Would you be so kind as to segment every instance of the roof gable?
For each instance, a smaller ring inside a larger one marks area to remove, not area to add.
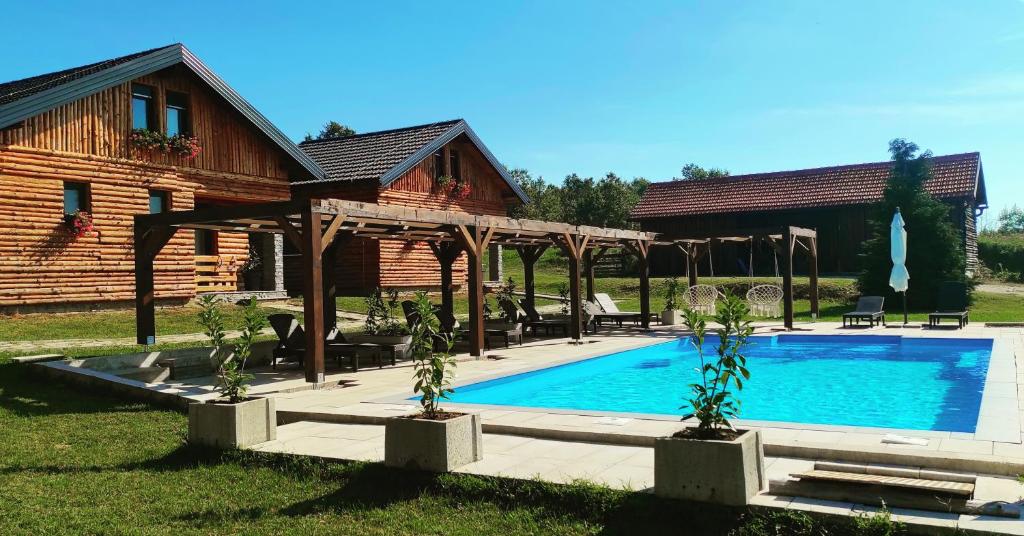
[[[378,181],[382,187],[387,187],[420,162],[460,135],[465,135],[524,203],[530,200],[503,166],[486,147],[464,120],[457,119],[397,129],[373,132],[325,140],[313,140],[300,143],[299,147],[317,162],[326,172],[328,181]]]
[[[9,126],[59,106],[114,86],[180,63],[186,66],[259,130],[267,136],[311,176],[318,179],[327,175],[283,133],[186,48],[179,43],[163,47],[83,66],[11,82],[0,84],[0,129]]]
[[[874,203],[881,200],[892,165],[889,161],[881,162],[768,173],[731,176],[717,179],[662,182],[651,184],[630,214],[631,219],[638,220],[663,217],[840,206]],[[986,206],[983,178],[979,152],[930,157],[932,178],[925,183],[925,189],[937,198],[946,199],[968,198],[976,200],[979,206]]]

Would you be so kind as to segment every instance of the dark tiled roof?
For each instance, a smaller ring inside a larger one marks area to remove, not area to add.
[[[732,176],[718,179],[664,182],[651,184],[640,201],[631,211],[630,218],[636,220],[661,217],[853,205],[877,202],[881,199],[891,168],[891,161],[791,171]],[[971,198],[984,195],[981,173],[980,153],[975,152],[930,158],[932,178],[925,183],[926,190],[936,197],[944,199]]]
[[[0,83],[0,105],[7,104],[40,92],[106,69],[116,66],[168,47],[165,46],[95,63],[5,83]]]
[[[336,139],[307,141],[299,144],[300,148],[305,152],[326,172],[328,180],[380,180],[383,176],[422,148],[438,138],[460,123],[461,119],[452,120],[391,130],[366,133]]]

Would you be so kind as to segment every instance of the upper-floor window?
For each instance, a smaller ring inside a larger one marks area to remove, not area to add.
[[[156,129],[154,97],[154,91],[152,87],[140,84],[132,84],[132,120],[134,129],[143,129],[152,130]]]
[[[449,168],[451,177],[458,181],[462,180],[461,171],[461,162],[459,153],[453,149],[449,149]]]
[[[170,206],[170,197],[169,192],[158,190],[149,190],[149,208],[150,214],[157,214],[169,210]]]
[[[434,178],[437,179],[444,176],[444,158],[443,151],[444,150],[440,149],[433,154],[433,170]]]
[[[166,135],[173,136],[180,134],[186,135],[190,133],[188,102],[188,95],[186,94],[168,91],[166,94]]]
[[[64,192],[64,214],[71,215],[77,211],[90,212],[88,184],[84,183],[69,182],[63,182]]]

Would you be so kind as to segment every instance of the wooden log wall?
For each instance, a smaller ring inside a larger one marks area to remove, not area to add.
[[[128,136],[131,130],[130,84],[125,83],[28,119],[19,127],[0,132],[0,311],[8,312],[125,302],[134,299],[132,236],[133,215],[148,212],[149,189],[169,191],[171,210],[190,210],[197,199],[220,203],[255,202],[289,199],[287,157],[186,69],[170,68],[138,80],[156,88],[157,111],[163,110],[165,88],[190,94],[191,124],[204,150],[192,161],[158,152],[140,151],[128,146]],[[180,230],[156,259],[155,279],[157,299],[190,299],[196,291],[193,231]],[[63,181],[87,183],[95,232],[73,241],[63,221]],[[247,261],[248,237],[243,233],[219,233],[219,254],[229,259],[235,270]]]

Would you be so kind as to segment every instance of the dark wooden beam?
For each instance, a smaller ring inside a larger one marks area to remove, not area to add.
[[[323,305],[324,328],[326,333],[337,327],[337,282],[336,277],[339,254],[345,243],[339,239],[324,247],[322,257]]]
[[[817,237],[809,237],[809,282],[810,306],[811,312],[816,320],[819,315],[819,303],[818,256]]]
[[[596,301],[595,290],[595,282],[594,265],[595,263],[593,250],[586,250],[584,253],[584,266],[586,285],[586,300],[592,302]]]
[[[566,233],[560,233],[552,236],[553,242],[566,252],[568,259],[570,295],[570,335],[573,340],[578,341],[582,339],[582,305],[581,286],[583,253],[589,240],[589,236]]]
[[[470,351],[471,356],[481,356],[483,352],[484,341],[483,290],[483,275],[482,256],[494,232],[494,228],[483,228],[476,226],[469,226],[459,225],[456,229],[456,235],[462,239],[462,243],[467,255],[468,264]]]
[[[176,229],[172,227],[149,227],[144,224],[140,224],[140,219],[136,216],[133,234],[135,280],[136,332],[138,344],[150,345],[155,343],[155,291],[153,265],[156,256],[173,235]]]
[[[636,250],[638,254],[639,281],[640,285],[639,294],[640,292],[641,325],[644,330],[650,330],[650,278],[649,255],[649,244],[642,241],[637,241]]]
[[[514,246],[523,263],[524,271],[524,299],[528,303],[536,307],[535,290],[535,263],[539,259],[549,246],[546,244],[540,244],[536,245],[524,245]]]
[[[323,248],[321,230],[321,214],[306,206],[301,214],[302,229],[301,234],[303,273],[304,324],[306,335],[305,376],[306,382],[319,384],[325,382],[324,350],[325,350],[324,291],[322,268],[322,260]]]
[[[783,252],[783,267],[782,274],[783,278],[784,320],[784,324],[787,329],[792,330],[794,326],[794,308],[793,285],[793,265],[794,237],[793,233],[787,228],[783,233],[783,242],[782,246]]]
[[[428,244],[439,264],[441,279],[441,287],[442,309],[449,315],[453,314],[454,307],[453,286],[453,265],[457,260],[463,249],[461,242],[429,242]]]

